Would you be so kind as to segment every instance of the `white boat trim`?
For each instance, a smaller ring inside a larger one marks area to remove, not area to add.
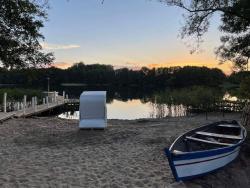
[[[196,176],[200,174],[204,174],[222,167],[226,165],[235,159],[238,155],[240,150],[239,147],[232,152],[225,153],[221,155],[213,156],[213,158],[201,161],[193,162],[191,164],[191,160],[187,160],[185,161],[189,163],[185,163],[180,165],[175,165],[176,171],[179,178],[185,177]]]
[[[184,165],[190,163],[198,163],[203,161],[216,159],[216,158],[225,156],[226,155],[234,152],[238,149],[239,151],[240,147],[240,146],[231,151],[226,153],[222,153],[217,155],[206,157],[192,159],[178,160],[174,161],[174,165]]]
[[[220,124],[216,126],[222,127],[233,128],[242,128],[240,126],[228,124]]]

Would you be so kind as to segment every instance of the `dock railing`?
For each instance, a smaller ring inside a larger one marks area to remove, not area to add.
[[[4,92],[2,105],[0,105],[0,121],[7,119],[14,116],[17,117],[24,117],[40,113],[63,105],[67,99],[65,99],[65,92],[62,93],[62,95],[58,95],[58,92],[54,91],[55,92],[50,92],[50,95],[46,95],[48,96],[42,98],[38,98],[37,96],[32,97],[30,101],[27,101],[27,95],[24,95],[22,100],[20,101],[12,101],[8,100],[8,94]]]

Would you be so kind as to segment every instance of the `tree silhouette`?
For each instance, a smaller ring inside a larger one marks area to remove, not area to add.
[[[4,67],[13,69],[13,68],[36,67],[50,64],[54,58],[52,53],[45,53],[41,52],[42,47],[39,42],[40,39],[43,39],[43,35],[39,31],[47,17],[46,11],[47,7],[46,1],[16,0],[0,0],[0,62]]]
[[[185,16],[186,22],[182,30],[181,37],[193,37],[197,42],[197,46],[191,51],[196,51],[201,41],[202,37],[208,30],[211,16],[219,11],[222,23],[220,26],[220,30],[227,35],[221,37],[222,45],[218,48],[217,53],[221,58],[221,62],[228,60],[232,61],[237,67],[241,69],[247,65],[249,57],[250,51],[249,45],[250,43],[250,0],[192,0],[188,1],[184,0],[158,0],[161,2],[166,3],[171,6],[177,6],[187,10],[188,14]]]

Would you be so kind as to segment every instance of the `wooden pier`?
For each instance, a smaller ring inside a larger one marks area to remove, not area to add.
[[[6,112],[6,107],[4,107],[4,111],[2,112],[0,112],[0,122],[4,121],[11,118],[15,118],[26,117],[42,113],[43,112],[51,110],[58,107],[62,106],[66,103],[69,102],[67,98],[66,100],[64,96],[62,96],[58,95],[53,101],[49,103],[48,100],[44,103],[39,105],[33,104],[33,105],[29,107],[25,107],[22,109],[16,111]]]
[[[26,117],[34,115],[39,114],[46,111],[51,110],[60,106],[62,106],[66,103],[63,101],[57,101],[57,102],[46,104],[38,105],[34,108],[32,107],[25,109],[25,111],[23,110],[17,111],[15,115],[13,116],[16,117]]]
[[[11,118],[15,116],[15,112],[0,112],[0,122],[4,121]]]

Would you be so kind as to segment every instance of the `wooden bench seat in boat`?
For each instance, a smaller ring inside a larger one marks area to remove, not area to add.
[[[237,125],[227,124],[220,124],[216,126],[222,127],[233,128],[241,128],[241,127]]]
[[[208,132],[199,131],[197,132],[196,133],[196,134],[201,135],[213,137],[221,138],[234,139],[239,140],[243,138],[240,136],[229,135],[223,134],[212,133]]]
[[[210,144],[212,144],[224,146],[231,146],[234,144],[225,143],[214,141],[207,140],[193,137],[189,136],[186,136],[186,139],[189,140],[199,142]]]

